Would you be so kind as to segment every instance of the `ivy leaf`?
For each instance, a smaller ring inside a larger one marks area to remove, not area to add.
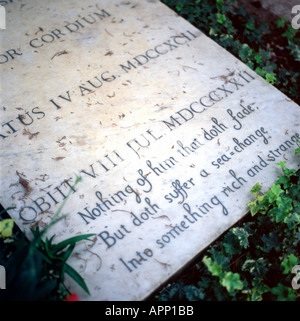
[[[266,76],[266,80],[268,83],[275,84],[276,82],[276,78],[277,80],[275,73],[267,73]]]
[[[281,167],[281,168],[285,176],[289,177],[296,174],[296,170],[294,169],[288,169],[286,166],[286,161],[281,161],[275,164],[278,165]]]
[[[286,39],[291,40],[297,35],[295,34],[299,31],[298,30],[293,28],[292,25],[288,25],[288,27],[285,33],[282,34],[282,36],[288,38]]]
[[[262,214],[266,214],[265,213],[269,206],[268,205],[266,206],[263,201],[265,200],[265,197],[263,196],[257,196],[257,198],[252,202],[250,202],[247,204],[249,208],[251,215],[253,216],[260,212],[262,212]]]
[[[290,187],[291,183],[290,179],[288,178],[290,177],[284,176],[279,176],[276,182],[276,184],[282,185],[284,189],[288,189]]]
[[[256,53],[254,56],[254,58],[256,62],[256,63],[260,64],[259,63],[263,62],[263,58],[261,57],[262,56]]]
[[[215,30],[212,26],[209,31],[209,35],[212,36],[217,35],[217,33],[216,28]]]
[[[239,55],[242,61],[246,62],[248,59],[249,61],[252,54],[252,50],[247,44],[243,44],[240,49],[239,51]]]
[[[217,13],[217,22],[221,24],[223,24],[226,20],[226,16],[223,14]]]
[[[248,61],[246,64],[249,68],[253,70],[254,68],[254,63],[252,61]]]
[[[269,287],[268,286],[264,284],[263,280],[262,280],[258,278],[254,278],[252,282],[252,286],[253,286],[252,290],[251,301],[262,301],[262,294],[263,294],[270,291]]]
[[[197,284],[198,286],[202,288],[207,289],[211,287],[211,281],[212,283],[211,277],[201,277],[201,279]]]
[[[276,184],[273,184],[272,188],[267,192],[265,196],[269,201],[271,204],[275,202],[275,201],[279,199],[281,194],[284,193],[284,190],[281,189],[280,185]]]
[[[224,0],[216,0],[216,6],[218,10],[221,10],[224,6]]]
[[[227,272],[224,277],[221,281],[221,285],[225,287],[229,293],[233,291],[234,290],[239,290],[243,289],[243,283],[240,279],[240,275],[237,273]]]
[[[291,186],[289,190],[289,194],[293,199],[295,202],[297,199],[300,200],[300,184],[299,184],[295,186]],[[300,205],[300,204],[298,205],[299,207]]]
[[[230,258],[221,254],[222,252],[217,251],[215,248],[211,248],[213,249],[207,251],[210,253],[211,253],[213,259],[223,270],[229,269],[230,263]]]
[[[262,186],[258,183],[257,182],[249,192],[255,195],[256,195],[256,199],[252,202],[250,202],[247,204],[249,208],[250,212],[252,216],[256,215],[258,212],[262,212],[264,215],[269,206],[269,204],[265,204],[265,197],[260,195],[259,195],[262,188]]]
[[[226,253],[232,255],[239,254],[241,251],[240,244],[238,239],[234,234],[232,229],[230,229],[230,231],[225,235],[223,244]]]
[[[232,245],[234,244],[230,243],[224,243],[225,252],[228,254],[233,255],[238,253],[241,251],[236,247]]]
[[[214,276],[221,276],[222,274],[222,267],[219,265],[214,261],[210,258],[204,255],[203,262],[206,266],[211,274]]]
[[[171,283],[173,284],[168,284],[160,293],[158,297],[158,300],[162,301],[175,300],[174,297],[180,297],[181,295],[182,289],[184,285],[182,284],[184,283]]]
[[[276,23],[277,27],[279,28],[283,28],[284,27],[286,22],[286,18],[285,17],[281,17],[283,18],[277,20]]]
[[[284,259],[281,263],[281,265],[284,269],[283,274],[287,274],[291,273],[292,268],[296,265],[297,265],[298,261],[297,257],[292,254],[291,254],[287,257],[289,258]]]
[[[255,288],[252,289],[251,297],[251,301],[262,301],[262,293],[260,293],[260,291]]]
[[[273,208],[269,211],[269,215],[273,217],[277,223],[283,221],[286,215],[286,213],[284,209],[283,208],[279,209],[279,207],[275,207]]]
[[[231,298],[228,295],[228,293],[224,287],[220,286],[220,282],[216,282],[216,280],[213,285],[212,283],[213,289],[213,290],[215,298],[214,300],[219,301],[227,301]]]
[[[252,275],[256,277],[262,277],[267,273],[268,269],[267,264],[267,260],[263,258],[259,258],[256,260],[252,259],[246,260],[242,267],[242,270],[245,271],[249,271],[251,275]]]
[[[257,194],[257,196],[260,192],[262,188],[262,186],[258,183],[256,183],[250,191],[250,193],[255,194]]]
[[[3,238],[12,236],[13,227],[14,223],[13,219],[5,219],[1,221],[0,222],[0,237],[2,237]]]
[[[297,228],[300,224],[300,215],[294,212],[290,215],[284,218],[284,223],[286,223],[290,231],[291,230],[296,230]]]
[[[270,235],[268,236],[265,235],[261,237],[261,239],[265,244],[264,243],[265,247],[263,249],[264,252],[268,253],[274,248],[277,252],[278,250],[279,252],[281,243],[280,243],[278,238],[276,234],[277,233],[272,232],[268,234]]]
[[[253,22],[248,22],[245,26],[246,28],[252,31],[255,29],[255,26]]]
[[[289,46],[287,46],[288,50],[289,48],[292,56],[293,55],[296,61],[300,61],[300,49],[298,45],[292,43],[291,42]]]
[[[183,5],[182,4],[178,4],[177,6],[176,4],[176,9],[179,13],[183,8]]]
[[[285,169],[286,167],[286,161],[281,161],[276,163],[274,163],[282,168],[280,169]]]
[[[280,197],[282,198],[278,198],[276,204],[277,202],[277,204],[279,208],[283,208],[286,212],[292,211],[293,209],[292,203],[292,199],[288,197]]]
[[[277,205],[278,206],[273,208],[268,212],[274,217],[275,217],[276,222],[278,223],[284,220],[289,214],[289,213],[293,208],[292,203],[292,199],[288,198],[284,197],[286,198],[279,198],[276,203]]]
[[[248,239],[249,235],[247,231],[244,228],[240,227],[235,227],[237,228],[232,228],[232,231],[233,233],[237,238],[239,242],[240,247],[246,248],[250,246],[249,245]]]
[[[266,73],[264,70],[259,67],[258,66],[255,70],[256,73],[262,77],[264,77]]]
[[[277,296],[277,300],[280,301],[295,301],[296,299],[296,294],[291,287],[287,287],[280,283],[275,287],[271,289],[271,293]]]
[[[188,285],[184,287],[185,295],[188,301],[194,301],[203,300],[205,296],[205,294],[201,288],[200,289],[193,285]]]

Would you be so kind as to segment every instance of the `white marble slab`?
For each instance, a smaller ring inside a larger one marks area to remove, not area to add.
[[[276,162],[286,159],[289,166],[297,166],[297,159],[293,155],[299,133],[299,106],[266,82],[246,66],[160,2],[155,0],[131,1],[112,0],[92,1],[15,1],[6,5],[7,29],[1,31],[1,95],[0,99],[1,125],[1,205],[16,208],[9,213],[25,232],[33,225],[46,226],[54,216],[78,175],[83,179],[75,188],[62,211],[68,216],[49,231],[57,235],[57,241],[79,234],[96,233],[94,243],[83,242],[78,245],[69,263],[83,276],[91,292],[89,297],[71,280],[67,280],[71,290],[77,292],[82,300],[142,300],[181,268],[247,212],[247,203],[252,199],[249,191],[256,182],[262,183],[264,191],[270,187],[280,172]]]

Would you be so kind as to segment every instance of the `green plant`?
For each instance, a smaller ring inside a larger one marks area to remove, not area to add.
[[[12,236],[13,227],[14,225],[14,221],[11,219],[5,219],[0,221],[0,238],[3,238]]]
[[[13,219],[7,218],[1,219],[1,216],[7,213],[7,211],[13,208],[7,208],[6,210],[2,210],[0,213],[0,238],[2,238],[11,237],[13,232],[14,223]]]
[[[59,216],[67,200],[71,193],[72,188],[66,198],[46,228],[40,231],[39,227],[30,229],[34,238],[29,242],[23,233],[19,232],[7,238],[3,241],[3,245],[9,244],[9,252],[0,254],[0,262],[7,270],[6,290],[0,292],[0,300],[62,300],[69,294],[64,284],[64,275],[67,274],[72,278],[88,293],[90,293],[83,279],[78,272],[71,267],[67,262],[75,247],[76,243],[88,239],[95,234],[88,234],[72,237],[59,243],[54,243],[55,234],[49,238],[45,237],[50,228],[66,216]],[[81,178],[78,176],[75,182],[73,188],[80,182]]]
[[[50,239],[46,238],[44,242],[42,239],[43,232],[40,232],[39,228],[34,229],[31,229],[32,232],[36,241],[35,245],[38,250],[41,254],[45,262],[48,266],[48,270],[50,271],[54,278],[58,278],[59,282],[63,283],[65,273],[67,274],[72,278],[89,294],[89,291],[84,281],[78,272],[72,268],[69,264],[66,263],[73,251],[77,242],[84,241],[95,234],[86,234],[72,237],[61,242],[53,245],[54,234]]]

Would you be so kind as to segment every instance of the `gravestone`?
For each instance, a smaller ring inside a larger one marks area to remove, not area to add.
[[[4,208],[15,207],[9,213],[21,229],[28,233],[30,226],[46,227],[66,199],[61,215],[67,215],[64,219],[50,228],[49,235],[55,234],[57,242],[76,235],[94,233],[93,242],[83,241],[78,244],[69,262],[84,278],[90,291],[90,297],[71,280],[66,279],[71,291],[79,294],[81,300],[142,300],[194,258],[197,254],[247,213],[247,203],[253,199],[249,191],[258,181],[266,191],[271,186],[280,172],[276,163],[283,160],[290,166],[297,166],[297,158],[293,155],[299,133],[299,106],[264,80],[245,65],[163,4],[156,0],[130,1],[116,0],[90,1],[21,1],[13,0],[6,3],[6,30],[1,30],[1,133],[1,203]],[[74,186],[76,179],[80,175],[81,181]]]

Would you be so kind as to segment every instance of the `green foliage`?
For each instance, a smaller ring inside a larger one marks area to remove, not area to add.
[[[278,301],[295,301],[296,297],[296,294],[291,287],[284,286],[283,284],[279,283],[278,285],[271,290],[272,294],[276,296]]]
[[[294,229],[295,225],[300,221],[300,196],[299,173],[295,170],[286,168],[286,162],[280,162],[276,164],[282,168],[283,175],[278,177],[277,181],[273,184],[272,188],[268,190],[264,196],[259,195],[262,187],[256,184],[250,192],[256,195],[256,199],[248,204],[250,211],[253,216],[258,213],[265,214],[267,213],[276,223],[282,222],[286,223],[289,229]]]
[[[225,274],[220,282],[222,286],[226,287],[228,293],[232,293],[235,290],[239,290],[243,289],[243,284],[240,279],[240,275],[237,273],[227,272]]]
[[[277,20],[276,23],[276,24],[278,28],[284,28],[286,21],[287,21],[285,17],[281,17],[283,18]]]
[[[276,82],[276,75],[273,73],[267,73],[266,76],[266,80],[268,83],[275,84]]]
[[[12,233],[14,222],[12,219],[5,219],[1,221],[0,222],[0,238],[3,238],[12,236]]]
[[[295,265],[297,265],[298,261],[297,257],[293,254],[290,254],[287,258],[283,260],[281,264],[284,269],[283,274],[287,274],[290,273],[290,272]]]
[[[34,240],[33,243],[40,253],[43,258],[45,264],[49,265],[48,270],[53,272],[52,274],[56,276],[59,282],[63,283],[65,273],[67,274],[72,278],[89,294],[89,291],[84,281],[80,275],[68,264],[66,262],[72,253],[75,247],[76,243],[85,240],[94,235],[95,234],[91,234],[81,235],[67,239],[57,244],[53,244],[54,234],[50,239],[46,238],[44,242],[42,239],[43,231],[42,233],[38,228],[35,229],[30,229],[34,236]]]
[[[205,256],[203,259],[203,262],[206,266],[210,273],[214,276],[216,276],[221,277],[223,274],[222,270],[222,266],[218,265],[217,262],[213,261],[210,257]]]
[[[217,14],[217,22],[221,24],[223,24],[226,20],[226,16],[224,14],[218,13]]]
[[[4,219],[1,219],[1,215],[5,213],[11,209],[13,208],[7,208],[7,209],[0,212],[0,238],[2,238],[11,237],[13,232],[14,222],[13,220],[8,218]]]
[[[219,283],[227,289],[228,293],[232,293],[235,290],[240,290],[243,288],[243,284],[240,280],[240,275],[237,273],[227,272],[223,272],[222,270],[222,266],[218,265],[217,261],[213,261],[210,257],[205,256],[202,261],[206,266],[209,271],[213,276],[217,276],[219,279]]]

